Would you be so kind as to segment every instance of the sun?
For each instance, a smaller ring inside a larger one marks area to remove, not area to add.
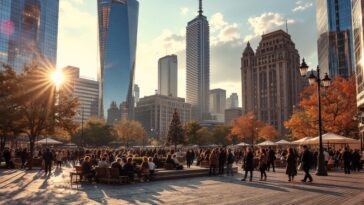
[[[60,71],[62,70],[55,70],[51,75],[51,79],[54,84],[55,84],[57,88],[58,90],[64,81],[64,74]]]

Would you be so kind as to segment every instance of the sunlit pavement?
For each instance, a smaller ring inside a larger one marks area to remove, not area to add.
[[[268,172],[268,182],[259,182],[257,176],[261,174],[256,170],[253,182],[241,182],[242,175],[238,174],[233,177],[204,177],[144,183],[125,185],[87,184],[70,186],[69,175],[70,168],[54,169],[50,177],[45,176],[43,171],[0,170],[0,204],[12,205],[17,204],[327,204],[334,205],[338,204],[359,205],[364,204],[364,172],[345,175],[341,172],[330,172],[328,177],[314,177],[314,183],[301,183],[302,173],[297,176],[295,183],[289,183],[283,169],[278,169],[276,173]]]

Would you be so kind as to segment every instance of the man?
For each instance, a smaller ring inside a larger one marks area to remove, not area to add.
[[[268,158],[267,162],[268,161],[267,165],[268,169],[267,167],[268,173],[270,169],[270,165],[272,165],[273,172],[275,172],[275,166],[274,162],[276,159],[275,152],[270,146],[269,149],[268,154]]]
[[[253,177],[254,163],[254,155],[252,150],[249,146],[248,151],[244,158],[244,162],[245,176],[241,181],[245,181],[247,177],[249,171],[250,173],[250,182],[251,182]]]
[[[231,176],[233,176],[233,172],[232,167],[235,160],[234,158],[235,158],[230,148],[228,149],[227,160],[227,169],[226,173],[228,177],[230,173]]]
[[[223,175],[224,173],[224,168],[226,161],[226,150],[223,148],[220,149],[219,158],[219,166],[218,173],[219,175]]]
[[[313,179],[309,172],[310,172],[311,165],[313,160],[312,153],[309,151],[307,146],[305,145],[303,145],[303,149],[304,149],[301,159],[301,165],[305,173],[304,180],[303,178],[302,182],[306,182],[308,178],[310,183],[311,181],[312,183]]]
[[[119,175],[122,176],[122,169],[121,162],[122,162],[121,158],[117,158],[116,161],[115,161],[111,164],[111,168],[117,168],[119,171]]]
[[[49,148],[47,148],[45,154],[44,152],[43,157],[45,168],[45,174],[49,173],[50,174],[51,174],[51,170],[52,166],[53,156],[52,152],[50,152]]]
[[[352,156],[347,147],[346,146],[342,155],[342,158],[344,162],[344,168],[345,174],[350,174],[350,165]]]

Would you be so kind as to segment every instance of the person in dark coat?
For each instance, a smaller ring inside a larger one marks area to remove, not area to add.
[[[272,166],[272,169],[274,173],[275,171],[275,163],[274,163],[276,159],[275,152],[271,147],[269,147],[268,154],[267,169],[269,173],[270,169],[270,166]]]
[[[28,153],[26,148],[25,148],[21,151],[20,155],[21,161],[22,163],[21,168],[25,168],[25,165],[28,157]]]
[[[244,158],[244,162],[245,176],[241,181],[245,181],[247,177],[249,171],[250,173],[250,180],[251,182],[253,177],[254,161],[254,156],[251,148],[249,146],[248,151]]]
[[[304,180],[303,178],[302,182],[306,182],[308,178],[310,183],[311,181],[312,183],[313,179],[309,172],[310,172],[310,170],[313,159],[312,153],[309,151],[307,146],[305,144],[303,147],[304,151],[301,158],[301,165],[305,173]]]
[[[358,149],[355,149],[352,154],[352,170],[354,171],[358,171],[359,173],[360,169],[360,163],[361,157]]]
[[[210,164],[209,176],[214,175],[216,175],[216,167],[218,164],[218,155],[217,150],[214,149],[209,156],[209,166]]]
[[[350,174],[350,165],[352,158],[352,156],[347,147],[346,146],[342,155],[342,158],[344,162],[344,168],[345,174]]]
[[[12,167],[11,162],[11,153],[9,149],[10,148],[5,148],[5,150],[3,152],[3,157],[5,161],[6,165],[6,168],[10,168]]]
[[[133,165],[132,162],[132,158],[128,158],[127,161],[127,162],[123,167],[123,174],[124,176],[128,176],[130,181],[133,181],[134,179],[135,170]]]
[[[235,175],[233,173],[233,171],[232,167],[235,160],[235,158],[233,154],[231,149],[228,149],[227,160],[227,169],[226,173],[228,177],[230,173],[231,176]]]
[[[194,157],[195,159],[194,152],[192,150],[188,150],[186,154],[186,158],[187,168],[191,168],[190,167],[193,163]]]
[[[219,162],[218,174],[221,175],[225,174],[224,173],[224,168],[226,161],[226,150],[222,148],[221,147],[218,158]]]
[[[121,164],[121,160],[122,162],[121,158],[117,158],[116,161],[115,161],[111,164],[111,168],[117,168],[119,171],[119,175],[122,176],[122,172],[123,172]]]
[[[297,174],[297,157],[293,149],[294,148],[289,148],[288,151],[288,155],[286,160],[287,164],[286,169],[286,173],[290,179],[287,181],[292,182],[294,181],[294,178]]]
[[[46,150],[47,151],[43,153],[43,157],[45,169],[45,174],[49,173],[50,174],[51,174],[52,162],[54,159],[52,152],[51,153],[48,147]]]
[[[267,157],[265,149],[261,149],[259,155],[259,167],[258,165],[261,175],[260,181],[266,181],[267,179],[266,168],[267,170]]]

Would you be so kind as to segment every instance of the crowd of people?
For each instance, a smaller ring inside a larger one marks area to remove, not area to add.
[[[249,174],[249,180],[252,181],[254,169],[260,171],[260,180],[267,180],[267,172],[271,170],[275,173],[275,164],[276,160],[280,160],[285,165],[288,181],[293,182],[299,168],[305,171],[304,182],[313,180],[309,170],[317,166],[318,150],[311,150],[306,146],[302,146],[297,149],[291,147],[287,149],[260,148],[256,147],[238,148],[190,148],[188,147],[175,150],[171,148],[123,148],[119,149],[105,148],[60,149],[36,148],[33,154],[33,158],[38,158],[43,160],[45,173],[51,173],[53,163],[57,167],[61,168],[65,162],[74,166],[78,165],[82,167],[82,172],[91,180],[96,178],[95,168],[118,168],[120,176],[127,176],[133,182],[134,176],[138,176],[144,181],[151,180],[154,173],[157,168],[164,168],[181,170],[185,161],[187,169],[194,163],[198,166],[204,163],[209,165],[209,176],[225,174],[229,176],[234,176],[233,164],[241,164],[245,172],[242,182],[246,180]],[[361,159],[361,154],[359,150],[351,150],[347,147],[341,150],[329,149],[325,149],[324,153],[325,163],[327,167],[330,163],[338,170],[343,163],[345,174],[350,174],[351,171],[358,171],[362,168]],[[6,168],[13,168],[14,164],[12,159],[16,158],[21,160],[21,168],[26,168],[28,164],[30,153],[25,149],[11,149],[7,148],[1,153],[0,160],[4,159]]]

